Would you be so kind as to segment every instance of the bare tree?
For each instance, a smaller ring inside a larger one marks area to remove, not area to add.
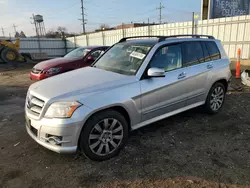
[[[111,27],[107,24],[101,24],[100,26],[100,30],[105,30],[110,28]]]
[[[26,36],[24,32],[22,30],[20,33],[20,38],[26,38]]]
[[[15,33],[15,38],[19,38],[20,37],[20,33],[18,32]]]
[[[66,33],[67,31],[66,27],[59,26],[57,29],[58,32],[61,33]]]
[[[46,34],[46,38],[61,38],[61,34],[58,32],[53,30],[49,30]]]

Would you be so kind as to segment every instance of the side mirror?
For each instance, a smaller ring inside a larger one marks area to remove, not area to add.
[[[165,70],[158,68],[151,68],[149,69],[148,69],[147,73],[148,77],[165,77]]]

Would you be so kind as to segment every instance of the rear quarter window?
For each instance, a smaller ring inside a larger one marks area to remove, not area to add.
[[[219,50],[215,42],[211,41],[207,41],[206,43],[205,41],[205,44],[208,50],[209,56],[210,54],[210,59],[213,60],[221,59],[221,55]]]

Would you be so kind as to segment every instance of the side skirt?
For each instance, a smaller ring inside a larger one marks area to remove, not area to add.
[[[145,121],[138,124],[132,126],[132,130],[135,130],[142,127],[147,125],[161,120],[166,118],[180,113],[188,110],[205,104],[205,101],[201,101],[203,102],[199,102],[185,107],[179,109],[162,115]]]

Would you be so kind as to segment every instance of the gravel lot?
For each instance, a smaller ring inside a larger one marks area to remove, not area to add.
[[[216,187],[250,187],[250,94],[246,92],[231,92],[227,95],[227,99],[224,108],[219,114],[211,116],[206,114],[199,108],[180,114],[140,129],[131,133],[127,146],[117,157],[105,162],[93,162],[80,155],[60,155],[44,148],[35,143],[26,133],[24,119],[24,105],[27,88],[32,83],[28,76],[31,66],[27,65],[17,68],[7,68],[1,65],[0,70],[0,172],[0,187],[119,187]]]

